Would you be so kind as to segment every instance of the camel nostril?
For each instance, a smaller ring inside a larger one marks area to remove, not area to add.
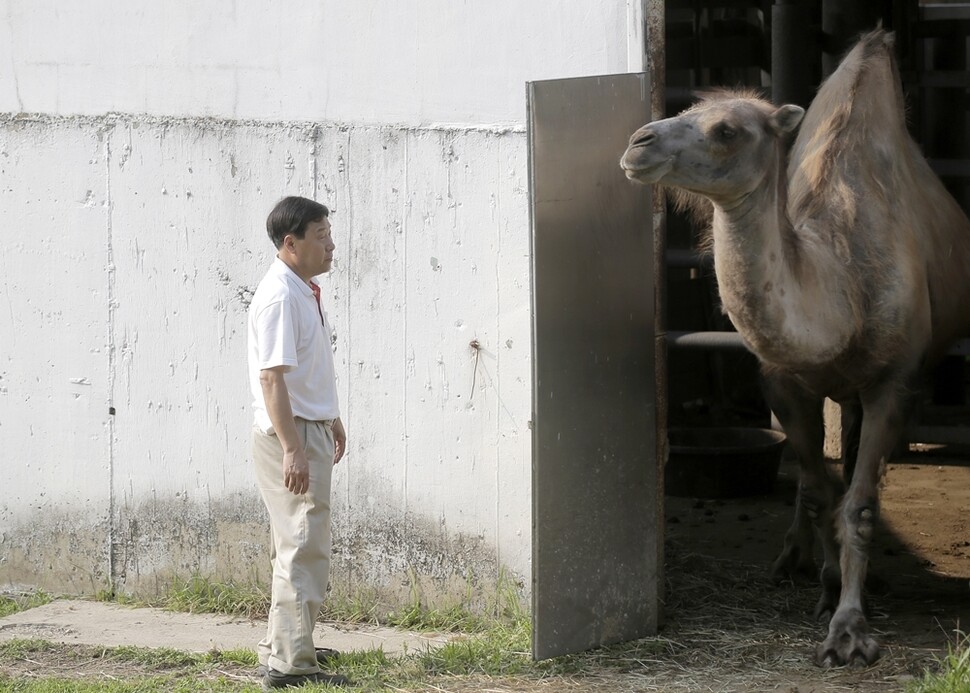
[[[649,131],[643,131],[634,134],[631,138],[630,147],[640,146],[650,146],[656,139],[656,135],[653,131],[647,130]]]

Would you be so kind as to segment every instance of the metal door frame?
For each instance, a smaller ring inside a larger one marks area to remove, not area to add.
[[[541,659],[654,634],[659,621],[662,567],[662,475],[659,469],[655,369],[655,313],[653,201],[651,189],[628,182],[617,164],[631,132],[652,118],[650,79],[644,72],[528,83],[528,123],[533,316],[533,657]]]

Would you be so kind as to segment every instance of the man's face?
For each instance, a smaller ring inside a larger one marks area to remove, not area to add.
[[[303,239],[294,239],[294,246],[300,267],[307,275],[314,276],[329,272],[332,266],[334,246],[331,236],[331,225],[327,217],[318,221],[310,222],[307,226]]]

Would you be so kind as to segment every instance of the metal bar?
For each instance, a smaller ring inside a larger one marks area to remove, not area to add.
[[[945,88],[964,89],[970,86],[970,76],[964,70],[935,70],[921,72],[913,82],[920,88]]]
[[[925,21],[949,21],[970,20],[970,5],[966,4],[950,4],[934,3],[932,4],[924,4],[919,7],[919,12],[920,20]]]
[[[713,256],[710,254],[701,253],[695,250],[678,248],[668,248],[665,255],[666,259],[666,264],[668,268],[692,269],[695,268],[708,268],[713,266]]]
[[[772,100],[776,105],[789,104],[796,104],[807,108],[812,97],[812,77],[811,72],[812,62],[805,58],[813,52],[811,32],[805,29],[811,25],[810,5],[798,0],[778,0],[772,7],[771,28],[771,72]]]
[[[668,347],[682,349],[748,350],[740,334],[736,332],[720,331],[670,331],[665,334],[666,343]],[[947,352],[948,355],[957,356],[970,356],[970,339],[964,339],[954,342]]]
[[[714,331],[671,331],[666,333],[666,342],[669,347],[681,349],[697,349],[748,350],[738,332]]]
[[[908,442],[913,443],[919,443],[949,445],[970,445],[970,427],[942,426],[913,426],[908,433]]]
[[[970,176],[970,160],[964,159],[930,159],[929,162],[931,167],[936,174],[942,177],[961,177]]]

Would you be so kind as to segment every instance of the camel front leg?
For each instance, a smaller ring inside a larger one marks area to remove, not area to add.
[[[798,492],[794,520],[786,535],[783,550],[772,566],[772,575],[777,581],[786,575],[796,576],[808,570],[814,571],[812,524],[819,537],[823,550],[823,566],[821,571],[822,593],[815,610],[816,618],[826,619],[832,614],[839,599],[839,551],[832,520],[838,489],[826,470],[823,457],[824,425],[822,410],[822,398],[808,392],[792,379],[777,373],[764,375],[764,389],[767,401],[781,424],[798,459],[800,468]]]
[[[879,645],[869,634],[863,604],[863,591],[868,565],[868,553],[879,512],[878,485],[886,463],[895,446],[906,420],[905,411],[909,396],[907,387],[901,387],[898,379],[863,394],[862,401],[863,417],[856,466],[836,517],[838,535],[841,546],[841,594],[837,608],[829,624],[828,634],[817,650],[817,660],[820,665],[829,667],[849,664],[867,666],[875,662],[879,655]]]

